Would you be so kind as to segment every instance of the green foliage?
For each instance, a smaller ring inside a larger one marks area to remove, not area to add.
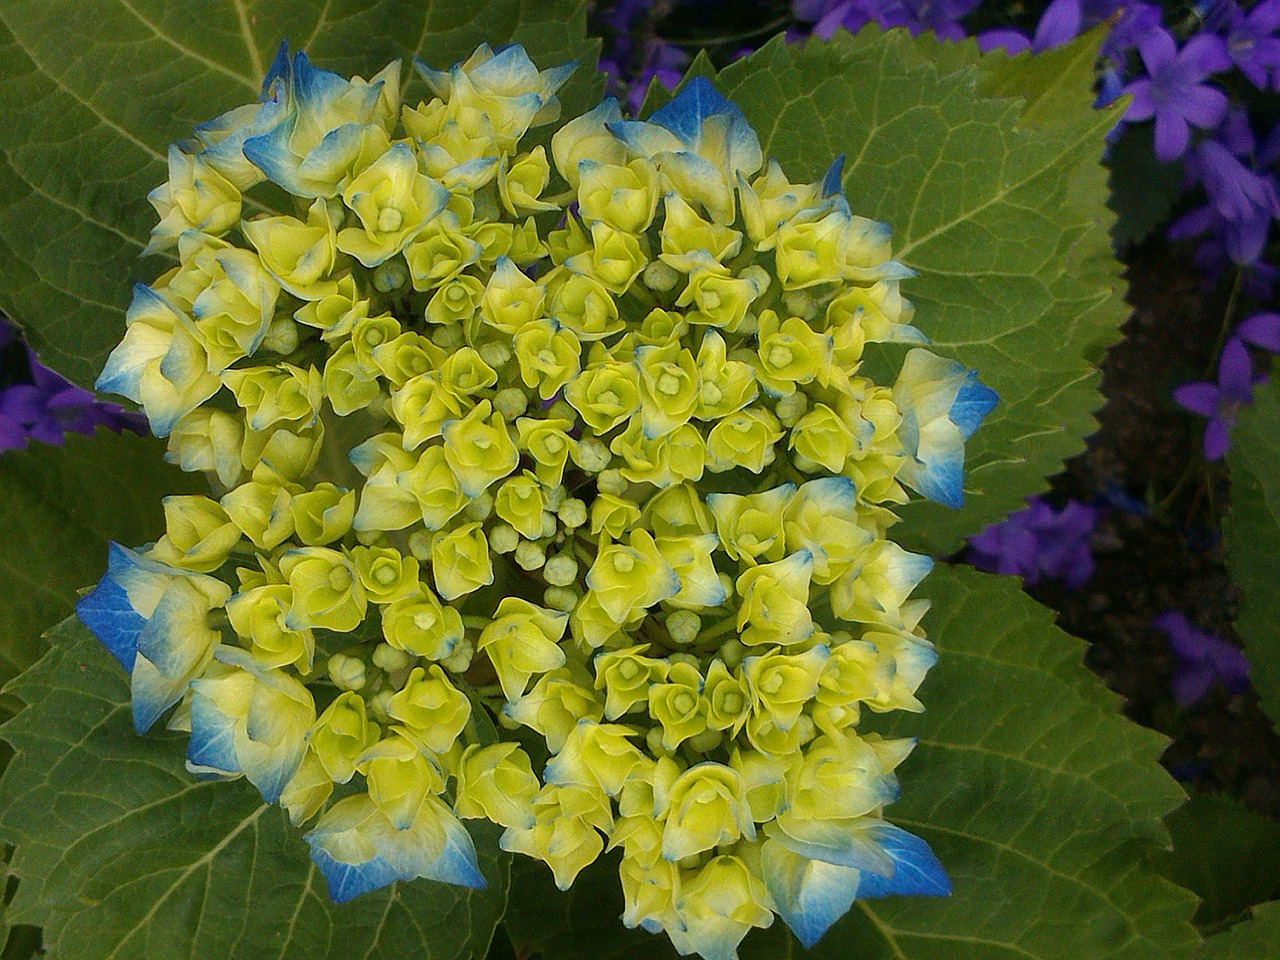
[[[165,157],[168,143],[191,135],[193,125],[257,97],[264,72],[282,38],[308,51],[317,64],[344,73],[368,76],[394,57],[419,55],[434,66],[445,66],[468,55],[479,42],[521,41],[535,60],[547,66],[578,58],[584,66],[561,93],[567,116],[583,112],[600,93],[593,67],[599,42],[585,38],[584,0],[208,0],[196,4],[146,0],[10,0],[0,6],[0,199],[0,309],[19,321],[43,359],[80,384],[91,384],[121,332],[132,277],[156,275],[164,265],[136,261],[156,217],[145,196],[166,178]]]
[[[149,542],[163,532],[162,496],[196,491],[200,480],[162,463],[163,444],[155,440],[101,430],[94,436],[70,435],[62,448],[39,445],[0,457],[0,525],[6,532],[6,548],[0,559],[0,679],[1,686],[36,661],[45,649],[40,634],[70,614],[79,589],[99,579],[105,566],[109,539],[133,545]],[[12,712],[13,704],[6,696],[0,704],[6,714]]]
[[[1280,823],[1251,811],[1230,797],[1200,793],[1169,818],[1168,825],[1174,841],[1174,849],[1157,857],[1157,867],[1168,879],[1196,893],[1202,901],[1194,919],[1201,928],[1216,929],[1236,919],[1250,906],[1280,897]]]
[[[128,683],[118,663],[73,619],[50,631],[51,652],[10,687],[27,705],[2,731],[15,753],[0,785],[0,839],[18,844],[11,868],[21,881],[8,918],[11,922],[43,925],[49,960],[264,960],[344,960],[355,957],[384,960],[463,960],[483,955],[507,899],[508,863],[492,831],[477,837],[480,865],[490,885],[479,893],[428,881],[395,885],[338,907],[329,901],[302,839],[278,807],[265,805],[249,783],[196,782],[183,766],[184,734],[135,735],[130,724]]]
[[[1251,666],[1250,679],[1274,726],[1280,731],[1280,595],[1275,588],[1280,579],[1280,392],[1274,382],[1258,388],[1255,404],[1241,412],[1227,460],[1232,480],[1230,511],[1223,524],[1228,570],[1241,595],[1235,627],[1244,644]]]
[[[794,179],[819,175],[838,153],[847,156],[844,180],[852,211],[887,222],[894,231],[894,252],[921,275],[903,285],[904,293],[917,304],[917,324],[933,341],[934,351],[973,366],[1003,399],[967,446],[965,509],[955,512],[931,503],[908,506],[894,536],[912,548],[947,554],[983,525],[1021,506],[1067,458],[1080,450],[1093,422],[1090,412],[1100,404],[1094,365],[1125,317],[1118,263],[1111,257],[1105,171],[1099,164],[1104,138],[1120,108],[1093,110],[1091,87],[1096,35],[1035,58],[977,57],[976,48],[869,30],[797,47],[776,41],[722,71],[717,83],[757,127],[766,154],[775,156]]]
[[[1200,960],[1276,960],[1280,955],[1280,902],[1270,902],[1253,910],[1252,918],[1236,925],[1228,931],[1209,938]]]
[[[1187,958],[1200,939],[1190,924],[1195,898],[1157,875],[1145,862],[1153,847],[1169,842],[1160,818],[1182,800],[1181,790],[1155,761],[1164,739],[1121,718],[1117,699],[1080,663],[1083,644],[1054,627],[1051,612],[1030,600],[1011,579],[990,577],[959,567],[940,567],[922,587],[935,604],[926,622],[941,657],[921,692],[927,712],[878,725],[894,735],[918,736],[920,745],[901,770],[902,797],[887,810],[889,819],[926,838],[950,873],[955,892],[947,899],[895,898],[859,903],[808,953],[788,937],[780,921],[763,933],[753,932],[743,944],[743,959],[804,958],[878,960],[988,960],[995,957],[1074,960]],[[602,868],[566,894],[555,892],[541,865],[517,866],[507,921],[514,943],[535,943],[546,960],[645,960],[668,957],[659,938],[615,929],[600,919],[620,913],[621,896],[600,887],[619,883]]]
[[[1153,126],[1148,124],[1129,125],[1112,147],[1108,160],[1111,194],[1108,205],[1118,216],[1112,232],[1115,242],[1120,245],[1140,243],[1167,221],[1182,190],[1183,172],[1181,163],[1162,164],[1155,158]]]

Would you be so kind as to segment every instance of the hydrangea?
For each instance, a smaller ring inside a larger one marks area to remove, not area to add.
[[[863,711],[923,710],[915,693],[936,656],[920,625],[927,603],[909,598],[932,564],[886,538],[910,489],[953,506],[962,502],[963,443],[997,400],[969,369],[927,351],[899,285],[911,272],[892,259],[889,228],[854,214],[842,194],[840,161],[818,182],[790,182],[737,108],[699,78],[646,121],[626,120],[612,98],[531,146],[526,132],[557,120],[568,66],[538,70],[521,47],[481,48],[446,71],[415,63],[434,98],[402,105],[399,65],[347,81],[281,49],[258,103],[216,118],[170,152],[170,180],[150,195],[160,217],[150,246],[176,254],[178,265],[135,292],[124,333],[97,385],[140,403],[176,465],[207,475],[214,495],[167,498],[165,535],[141,549],[113,545],[107,573],[77,611],[131,674],[135,726],[189,731],[188,766],[198,777],[246,778],[299,825],[336,901],[413,877],[483,886],[466,818],[502,826],[501,847],[545,862],[563,889],[606,849],[620,849],[626,925],[665,933],[681,953],[730,960],[747,931],[780,917],[809,945],[860,897],[948,891],[947,876],[924,842],[883,818],[912,742],[858,731]],[[252,216],[242,198],[264,181],[293,196],[291,208]],[[894,350],[901,363],[895,382],[878,383],[861,372],[863,352]]]

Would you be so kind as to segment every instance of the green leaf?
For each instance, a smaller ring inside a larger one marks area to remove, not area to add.
[[[1175,849],[1156,858],[1156,866],[1171,881],[1196,893],[1202,901],[1194,921],[1202,928],[1216,928],[1237,917],[1251,906],[1280,897],[1280,822],[1250,811],[1234,799],[1222,795],[1202,794],[1193,796],[1188,803],[1168,819]]]
[[[919,737],[919,747],[901,770],[902,796],[886,811],[889,819],[926,838],[951,876],[954,890],[950,898],[892,898],[859,902],[811,951],[802,950],[781,925],[749,935],[741,950],[744,960],[819,958],[823,960],[1126,960],[1185,959],[1200,940],[1190,921],[1196,898],[1155,873],[1147,861],[1154,847],[1169,845],[1161,817],[1183,800],[1182,790],[1155,761],[1166,740],[1118,714],[1119,699],[1080,663],[1084,644],[1054,626],[1052,612],[1032,601],[1011,578],[988,577],[963,567],[940,566],[925,582],[923,591],[934,603],[926,625],[941,654],[921,693],[926,712],[875,725],[889,734]],[[614,919],[622,910],[617,877],[602,867],[562,895],[553,889],[542,866],[518,864],[508,922],[513,942],[537,945],[546,960],[647,960],[674,956],[660,938],[623,930]]]
[[[0,202],[0,309],[19,321],[42,358],[80,384],[91,384],[121,332],[132,278],[152,278],[164,269],[164,262],[136,260],[156,219],[145,195],[166,178],[165,156],[168,143],[190,135],[193,125],[257,97],[264,71],[282,38],[308,51],[319,65],[347,74],[371,75],[395,57],[418,55],[440,67],[467,56],[479,42],[522,42],[539,65],[549,66],[577,58],[582,66],[561,94],[567,116],[582,112],[599,95],[600,81],[594,71],[598,42],[585,37],[585,0],[205,0],[199,4],[148,0],[6,0],[0,7]]]
[[[6,531],[5,551],[0,556],[0,595],[5,598],[0,611],[0,686],[33,663],[46,649],[40,634],[70,614],[79,589],[96,582],[105,567],[109,539],[133,546],[152,541],[163,532],[162,496],[199,491],[202,481],[162,462],[164,443],[151,438],[115,434],[102,428],[92,437],[70,434],[62,448],[39,444],[0,456],[0,527]],[[8,697],[0,698],[0,710],[11,714],[14,703]]]
[[[0,838],[18,845],[11,868],[20,881],[10,914],[11,922],[43,925],[49,960],[446,960],[483,956],[506,901],[509,865],[491,829],[477,837],[481,869],[490,885],[479,893],[428,881],[401,883],[337,907],[327,899],[322,878],[310,863],[301,831],[289,825],[280,808],[266,805],[248,783],[197,782],[184,770],[184,734],[135,735],[130,720],[128,684],[118,662],[74,619],[50,632],[51,652],[9,688],[28,705],[1,732],[16,752],[0,784]]]
[[[1223,523],[1228,572],[1241,593],[1235,627],[1244,644],[1251,665],[1250,679],[1274,727],[1280,731],[1280,595],[1275,588],[1280,579],[1280,390],[1273,381],[1258,388],[1253,405],[1241,412],[1227,458],[1231,479],[1230,510]]]
[[[1226,932],[1214,936],[1209,939],[1203,952],[1198,955],[1202,960],[1275,960],[1280,957],[1280,902],[1271,902],[1254,909],[1252,918],[1236,925]]]
[[[902,287],[917,306],[917,324],[934,342],[933,349],[973,367],[1003,398],[967,446],[966,507],[956,512],[930,503],[908,506],[894,536],[910,548],[948,554],[982,526],[1020,507],[1066,459],[1081,450],[1100,400],[1095,365],[1125,316],[1119,267],[1110,252],[1105,170],[1097,162],[1120,107],[1094,111],[1090,86],[1098,38],[1091,36],[1037,57],[978,56],[972,44],[948,45],[939,65],[930,59],[942,49],[936,41],[868,30],[798,47],[777,41],[722,71],[718,85],[741,106],[760,134],[765,154],[775,156],[793,179],[819,176],[838,153],[847,156],[844,184],[853,211],[890,224],[898,257],[921,273]],[[888,347],[870,368],[882,375],[891,371],[900,351]]]

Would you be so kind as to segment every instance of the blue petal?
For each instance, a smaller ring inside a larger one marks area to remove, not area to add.
[[[304,51],[298,51],[295,55],[292,64],[293,89],[299,109],[323,108],[350,87],[350,81],[333,72],[312,66]]]
[[[132,671],[137,651],[137,639],[146,621],[130,604],[125,589],[107,573],[90,593],[81,598],[75,605],[77,615],[81,621],[107,648],[120,662],[127,671]],[[119,547],[113,543],[112,548]]]
[[[285,83],[289,83],[291,79],[291,63],[288,44],[287,40],[282,40],[264,78],[260,92],[260,101],[268,99],[271,85],[278,78],[283,78]]]
[[[135,660],[131,678],[131,699],[132,717],[135,729],[140,734],[147,732],[164,712],[180,700],[187,686],[187,679],[173,680],[165,676],[144,656],[137,656]]]
[[[924,840],[892,824],[887,824],[876,829],[876,835],[896,867],[890,877],[883,877],[864,871],[857,886],[857,898],[879,897],[891,894],[945,896],[951,894],[951,883],[940,862]]]
[[[352,864],[337,860],[323,846],[325,836],[311,833],[304,836],[311,848],[311,857],[325,877],[330,898],[337,903],[346,902],[362,894],[389,885],[397,879],[396,870],[380,855],[376,855],[371,859],[359,864]]]
[[[687,144],[694,145],[700,141],[703,119],[716,114],[728,114],[734,117],[743,117],[740,109],[716,90],[714,86],[707,78],[700,76],[691,79],[672,100],[652,113],[647,120],[667,128]]]
[[[246,138],[242,149],[246,158],[261,170],[268,179],[287,190],[294,193],[293,187],[299,186],[296,171],[296,161],[287,147],[296,122],[296,116],[287,116],[273,128],[257,136]]]
[[[822,183],[822,198],[825,199],[840,193],[842,189],[842,180],[845,155],[840,153],[831,164],[825,174]]]
[[[985,417],[996,405],[999,399],[998,394],[992,389],[979,381],[975,371],[970,370],[958,392],[949,412],[950,419],[959,427],[964,438],[970,437]]]
[[[460,821],[454,819],[444,823],[446,837],[444,849],[432,863],[417,871],[416,875],[429,879],[474,889],[484,889],[487,883],[478,866],[472,838]]]
[[[187,753],[188,763],[231,773],[240,772],[241,768],[235,749],[234,737],[236,720],[221,711],[211,698],[199,692],[199,681],[195,681],[195,692],[191,700],[191,730]]]

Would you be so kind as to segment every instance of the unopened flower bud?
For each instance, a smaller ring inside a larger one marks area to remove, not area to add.
[[[578,565],[575,559],[567,554],[560,554],[548,560],[545,565],[543,575],[547,582],[554,586],[568,586],[576,581],[578,570]]]
[[[513,421],[525,413],[528,407],[529,397],[523,389],[511,387],[498,391],[493,400],[494,409],[501,414],[507,421]]]
[[[515,559],[517,564],[526,571],[532,571],[540,568],[545,564],[546,560],[544,549],[538,542],[525,540],[519,543],[515,550]]]
[[[568,498],[557,509],[557,515],[562,524],[569,530],[574,530],[580,527],[587,521],[588,511],[585,502],[576,498]]]
[[[327,665],[328,674],[333,683],[342,690],[358,691],[364,687],[366,682],[366,665],[363,660],[336,652],[329,659]]]
[[[386,643],[380,643],[375,649],[372,656],[373,663],[380,668],[389,673],[393,673],[407,668],[413,661],[412,655],[405,651],[396,648]]]
[[[691,610],[677,610],[668,616],[665,623],[672,640],[678,643],[689,644],[695,641],[701,629],[701,618]]]
[[[509,524],[501,523],[494,526],[489,534],[489,542],[491,549],[500,554],[507,554],[515,551],[520,543],[519,533]]]

